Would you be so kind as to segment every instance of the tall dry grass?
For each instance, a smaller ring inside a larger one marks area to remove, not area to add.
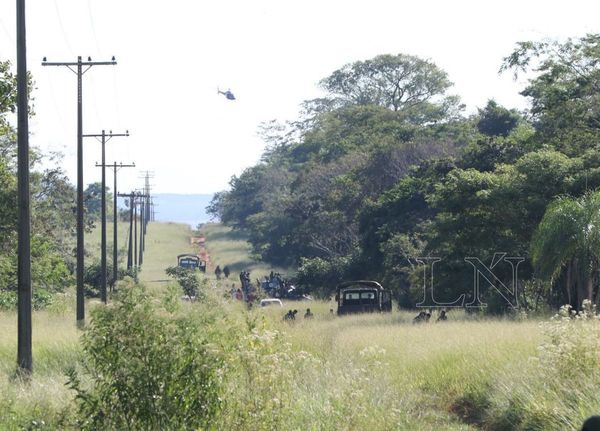
[[[593,312],[575,319],[567,313],[555,319],[485,319],[453,310],[447,322],[412,325],[413,311],[339,317],[329,314],[334,302],[284,302],[283,308],[249,309],[227,295],[230,280],[217,282],[209,273],[204,303],[178,304],[180,293],[159,281],[151,290],[157,301],[174,305],[175,315],[201,318],[215,351],[224,356],[222,408],[213,429],[268,430],[280,429],[315,430],[577,430],[586,416],[600,412],[600,322]],[[34,376],[28,384],[15,377],[16,353],[16,314],[0,312],[0,429],[73,429],[74,394],[65,387],[67,367],[79,364],[82,359],[74,319],[74,296],[70,292],[48,310],[34,313]],[[161,225],[150,228],[145,274],[150,282],[163,277],[164,267],[171,265],[171,257],[185,247],[189,231],[177,226]],[[228,231],[215,226],[207,231],[212,256],[220,261],[254,265]],[[293,323],[281,320],[287,309],[299,309],[298,318]],[[301,318],[309,306],[315,315],[311,320]],[[162,297],[171,294],[170,303]]]

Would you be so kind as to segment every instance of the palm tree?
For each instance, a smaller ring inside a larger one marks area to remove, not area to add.
[[[559,198],[549,205],[533,237],[531,247],[533,263],[539,277],[553,283],[562,277],[568,302],[579,310],[584,299],[593,300],[595,287],[598,283],[598,273],[600,258],[600,190],[575,199],[567,197]],[[596,289],[595,302],[598,306],[600,299],[600,289]]]

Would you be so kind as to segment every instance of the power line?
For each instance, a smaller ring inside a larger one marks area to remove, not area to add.
[[[99,54],[103,55],[102,51],[100,48],[95,28],[95,25],[91,8],[91,5],[90,0],[87,0],[87,4],[89,15],[90,22],[94,40]]]
[[[139,260],[138,249],[137,219],[137,208],[140,202],[136,200],[149,197],[146,194],[134,191],[129,194],[118,194],[119,197],[125,197],[129,198],[130,221],[129,228],[128,255],[127,268],[128,270],[137,269]],[[140,237],[144,231],[140,232]]]
[[[64,27],[59,9],[58,5],[56,0],[54,0],[54,4],[59,24],[67,47],[72,55],[74,55],[74,52],[70,44]]]
[[[126,164],[114,162],[112,165],[105,165],[104,163],[101,165],[96,164],[97,168],[98,167],[102,166],[103,168],[108,167],[113,169],[114,177],[114,197],[113,220],[113,281],[110,288],[114,289],[117,281],[118,275],[118,208],[117,202],[119,194],[118,195],[117,180],[117,173],[119,169],[129,167],[135,167],[135,163],[130,164]]]
[[[60,124],[62,129],[63,129],[63,132],[67,132],[66,131],[65,123],[59,110],[57,101],[55,93],[54,87],[51,80],[48,80],[48,82],[50,87],[50,91],[54,107]]]
[[[48,62],[44,56],[42,66],[65,66],[77,75],[77,87],[78,91],[77,104],[77,121],[78,125],[77,130],[77,266],[76,270],[77,288],[77,308],[76,317],[78,325],[83,326],[85,317],[84,286],[83,280],[84,278],[84,206],[83,191],[84,187],[83,174],[83,141],[82,88],[82,76],[92,67],[98,65],[117,65],[116,61],[114,57],[109,61],[94,62],[89,56],[87,61],[83,61],[79,55],[76,62]]]
[[[4,22],[0,16],[0,25],[2,28],[5,34],[10,41],[11,43],[15,44],[15,40],[11,33],[9,32],[4,23]]]
[[[101,134],[86,134],[81,137],[90,137],[101,138],[102,150],[102,161],[100,166],[102,167],[102,184],[101,207],[101,298],[102,302],[107,303],[107,282],[106,278],[107,272],[106,254],[107,250],[106,243],[106,181],[105,158],[105,145],[107,141],[114,137],[129,137],[129,132],[128,131],[124,134],[113,134],[111,130],[108,135],[102,130]]]
[[[103,120],[101,117],[100,112],[98,108],[96,87],[95,83],[94,78],[93,76],[90,76],[91,86],[91,90],[93,93],[92,101],[95,115],[96,117],[97,124],[103,124]]]
[[[116,73],[113,69],[113,92],[115,107],[115,111],[117,119],[117,123],[120,124],[121,120],[120,107],[120,100],[117,83],[116,77]],[[128,149],[128,157],[129,155],[129,147],[127,147]]]

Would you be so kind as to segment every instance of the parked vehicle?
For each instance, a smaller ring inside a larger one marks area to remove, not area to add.
[[[203,272],[206,272],[206,262],[201,259],[198,255],[190,254],[182,254],[177,256],[178,266],[185,268],[192,269],[197,269]]]
[[[274,307],[272,306],[279,307],[283,307],[281,300],[280,300],[276,298],[268,298],[266,299],[262,299],[260,302],[260,307]]]
[[[391,312],[392,308],[391,291],[384,289],[377,281],[360,280],[343,282],[336,287],[336,300],[338,304],[337,314],[340,315],[355,313],[376,312]]]

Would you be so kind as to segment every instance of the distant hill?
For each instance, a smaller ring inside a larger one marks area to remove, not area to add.
[[[210,217],[206,213],[206,207],[210,202],[213,196],[212,194],[154,194],[153,197],[156,208],[156,221],[170,221],[190,224],[192,227],[196,227],[197,224],[209,221]]]

